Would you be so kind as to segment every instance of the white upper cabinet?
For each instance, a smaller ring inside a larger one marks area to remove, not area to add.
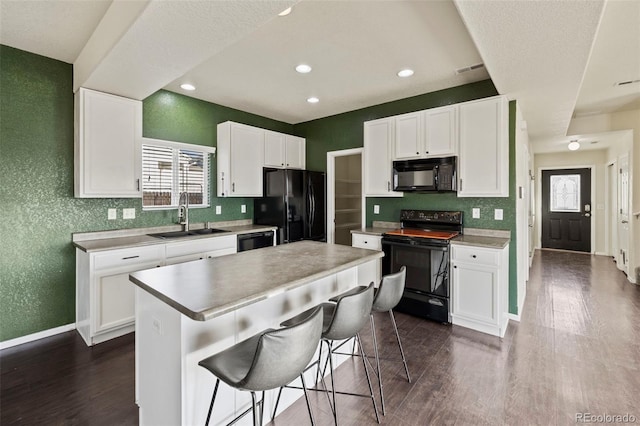
[[[141,198],[140,180],[141,176],[141,155],[139,141],[142,136],[142,102],[86,89],[81,87],[75,95],[75,165],[74,196],[81,198]]]
[[[452,156],[458,154],[457,113],[458,115],[458,109],[457,105],[449,106],[431,109],[424,111],[424,124],[425,156],[431,157]]]
[[[416,112],[393,117],[395,122],[395,152],[394,159],[418,158],[424,154],[424,139],[422,129],[422,112]]]
[[[389,197],[402,197],[404,193],[392,191],[392,153],[393,131],[394,117],[369,121],[364,123],[364,156],[365,178],[364,187],[366,196]]]
[[[273,131],[265,130],[264,147],[264,167],[305,169],[305,140],[306,139]]]
[[[284,168],[286,163],[286,155],[285,134],[267,130],[265,131],[264,146],[264,167]]]
[[[257,197],[262,196],[263,156],[265,131],[263,129],[232,122],[219,123],[217,130],[217,196],[222,197]]]
[[[286,154],[285,157],[286,161],[285,163],[287,168],[305,169],[306,164],[306,146],[305,148],[306,140],[300,137],[289,135],[285,135]]]
[[[459,105],[459,150],[458,173],[459,178],[458,197],[509,197],[509,157],[508,122],[508,100],[502,96],[498,96],[465,103]]]
[[[395,121],[395,140],[394,159],[410,159],[432,157],[452,156],[457,154],[457,133],[456,128],[457,106],[453,105],[406,114],[393,117]]]

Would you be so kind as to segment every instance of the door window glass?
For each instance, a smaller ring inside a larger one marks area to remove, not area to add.
[[[572,174],[570,175],[554,175],[550,176],[550,184],[551,188],[550,195],[550,210],[553,212],[580,212],[580,175],[576,174]]]

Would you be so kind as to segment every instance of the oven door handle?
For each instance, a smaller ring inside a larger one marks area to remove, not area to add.
[[[443,246],[433,245],[420,245],[402,242],[390,241],[385,241],[384,238],[381,242],[383,246],[387,245],[390,246],[409,247],[421,249],[441,251],[445,252],[449,251],[449,245],[447,244]]]

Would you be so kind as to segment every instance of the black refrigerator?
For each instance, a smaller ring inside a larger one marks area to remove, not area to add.
[[[263,185],[263,197],[254,199],[254,224],[278,226],[277,237],[277,244],[287,243],[302,240],[326,241],[326,173],[301,170],[264,168]]]

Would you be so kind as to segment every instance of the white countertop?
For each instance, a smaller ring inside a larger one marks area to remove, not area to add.
[[[140,287],[188,317],[200,321],[208,320],[245,306],[364,263],[383,257],[382,252],[311,241],[301,241],[293,243],[242,252],[235,254],[145,270],[130,274],[130,280]]]

